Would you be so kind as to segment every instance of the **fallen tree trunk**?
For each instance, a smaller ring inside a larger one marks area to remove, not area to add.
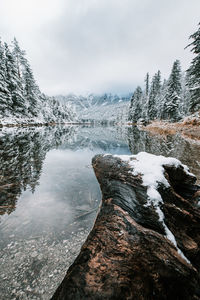
[[[116,157],[109,155],[98,155],[94,157],[92,162],[95,173],[101,187],[103,197],[101,207],[94,226],[82,248],[79,255],[69,269],[63,281],[53,296],[51,300],[64,299],[140,299],[148,300],[177,299],[200,299],[199,277],[200,257],[200,213],[198,205],[199,187],[195,185],[195,177],[186,170],[177,160],[160,158],[159,171],[163,176],[155,178],[154,170],[148,172],[148,166],[146,166],[147,176],[139,172],[143,162],[143,167],[149,159],[154,159],[156,164],[156,156],[143,155],[127,157]]]

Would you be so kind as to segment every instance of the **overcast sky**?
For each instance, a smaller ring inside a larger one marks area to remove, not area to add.
[[[181,60],[183,70],[188,67],[192,57],[189,49],[183,50],[188,43],[188,37],[195,31],[200,20],[200,0],[0,0],[0,35],[4,41],[10,42],[15,35],[22,48],[26,50],[28,59],[31,64],[37,81],[42,91],[50,95],[57,94],[93,92],[132,92],[137,83],[143,85],[143,79],[148,70],[152,76],[159,68],[164,77],[168,76],[173,63],[176,58]]]

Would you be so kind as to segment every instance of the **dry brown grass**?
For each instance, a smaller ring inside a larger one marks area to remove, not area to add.
[[[146,128],[148,132],[149,131],[154,134],[165,135],[172,135],[176,133],[176,130],[172,128],[162,127],[150,126],[152,127],[148,127]]]
[[[200,127],[200,119],[195,118],[193,119],[188,119],[187,121],[187,119],[183,121],[183,123],[181,124],[186,125],[190,125],[195,126],[199,125]]]
[[[153,121],[152,123],[145,127],[143,127],[143,129],[148,131],[152,134],[159,135],[173,135],[177,133],[179,133],[184,137],[190,138],[191,139],[200,140],[200,118],[187,118],[189,119],[185,119],[182,123],[170,123],[159,121]]]
[[[146,127],[142,127],[146,130],[152,133],[153,134],[166,135],[170,134],[172,135],[176,133],[176,130],[174,126],[172,126],[172,124],[164,122],[159,121],[155,121],[153,122],[147,126]]]

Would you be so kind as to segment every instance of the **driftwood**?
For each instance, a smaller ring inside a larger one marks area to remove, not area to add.
[[[195,185],[195,178],[186,173],[182,166],[176,167],[165,165],[165,177],[171,185],[167,189],[161,182],[157,188],[163,200],[162,209],[165,224],[174,236],[177,243],[177,247],[166,237],[164,225],[160,221],[153,205],[147,206],[147,188],[143,185],[141,175],[132,175],[129,164],[116,157],[98,155],[93,158],[92,164],[97,178],[100,184],[103,196],[101,208],[93,228],[83,246],[79,255],[69,269],[63,281],[53,296],[51,300],[66,299],[124,299],[142,299],[147,300],[178,299],[183,300],[200,299],[200,286],[199,282],[200,264],[200,212],[197,202],[199,198],[199,187]]]

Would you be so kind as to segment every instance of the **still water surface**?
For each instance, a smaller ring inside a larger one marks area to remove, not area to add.
[[[74,260],[93,225],[101,201],[101,193],[91,165],[91,160],[94,155],[100,153],[125,154],[135,154],[141,151],[176,157],[189,166],[191,170],[200,180],[200,143],[184,139],[178,135],[170,136],[153,136],[136,128],[124,127],[83,127],[51,127],[16,129],[12,128],[3,129],[0,133],[0,243],[1,250],[0,257],[0,299],[49,299],[52,294],[64,276],[68,267]]]

